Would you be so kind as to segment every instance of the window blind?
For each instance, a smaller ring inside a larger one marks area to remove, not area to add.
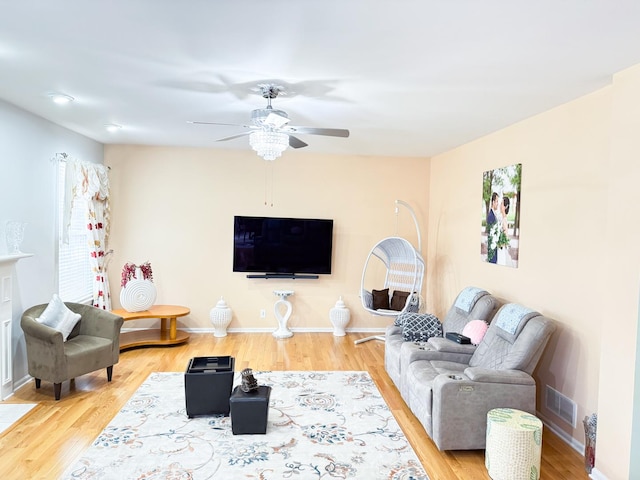
[[[82,199],[74,198],[72,206],[71,222],[69,230],[68,243],[63,243],[63,234],[65,226],[63,226],[65,181],[67,162],[58,161],[58,186],[57,191],[58,199],[58,294],[62,300],[80,303],[91,303],[93,296],[93,291],[91,273],[91,268],[89,260],[89,251],[86,234],[87,210],[86,202]]]

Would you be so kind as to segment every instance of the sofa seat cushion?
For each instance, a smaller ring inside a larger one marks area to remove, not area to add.
[[[409,398],[404,399],[413,411],[415,405],[419,404],[425,408],[431,409],[431,391],[433,382],[437,376],[442,374],[453,375],[463,375],[466,365],[455,362],[436,360],[419,360],[409,364],[407,368],[403,383],[404,390]]]
[[[106,365],[113,364],[113,342],[107,339],[99,337],[79,335],[66,342],[64,351],[68,369],[67,374],[67,378],[73,378],[99,369]]]

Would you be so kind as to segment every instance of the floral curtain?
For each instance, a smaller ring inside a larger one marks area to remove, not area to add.
[[[104,165],[76,161],[72,163],[75,175],[74,194],[86,200],[88,209],[87,228],[87,238],[90,255],[90,262],[94,276],[93,289],[93,307],[111,311],[111,302],[107,272],[108,256],[111,252],[107,250],[107,245],[110,222],[108,169]]]

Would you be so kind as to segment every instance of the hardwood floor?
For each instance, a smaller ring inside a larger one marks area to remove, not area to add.
[[[268,333],[247,334],[230,334],[224,338],[215,338],[210,334],[192,334],[189,343],[181,346],[137,349],[121,352],[119,363],[114,368],[113,382],[107,383],[105,370],[80,377],[74,381],[63,383],[61,400],[56,402],[53,397],[53,385],[45,381],[38,391],[32,382],[19,389],[6,403],[39,403],[27,415],[0,435],[0,476],[3,480],[24,479],[56,479],[82,454],[152,371],[184,371],[191,357],[229,355],[236,357],[235,371],[250,367],[256,370],[367,370],[373,378],[432,480],[475,480],[490,479],[484,465],[484,451],[440,452],[408,409],[383,367],[384,343],[375,340],[354,346],[353,341],[365,335],[349,334],[345,337],[335,337],[330,333],[297,333],[291,338],[277,341]],[[549,480],[589,479],[584,469],[583,457],[545,428],[543,438],[541,478]]]

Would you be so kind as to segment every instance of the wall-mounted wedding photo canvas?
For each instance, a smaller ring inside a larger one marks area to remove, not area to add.
[[[481,259],[485,262],[517,269],[519,254],[521,179],[522,164],[515,164],[483,172],[482,201],[481,239]]]

